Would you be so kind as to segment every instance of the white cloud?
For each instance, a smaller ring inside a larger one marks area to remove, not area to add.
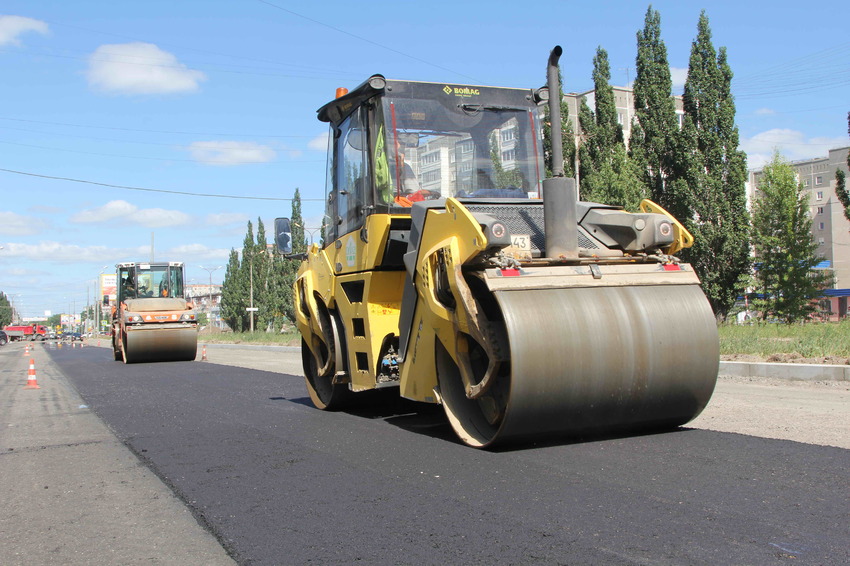
[[[48,25],[44,22],[27,17],[6,15],[7,16],[0,16],[0,46],[9,45],[22,45],[18,37],[27,32],[35,32],[43,34],[48,34]]]
[[[202,72],[190,69],[178,61],[174,55],[162,50],[155,45],[147,43],[136,42],[134,43],[101,45],[89,58],[89,65],[87,76],[90,86],[99,91],[116,94],[169,94],[198,91],[200,82],[206,80],[206,75]]]
[[[774,151],[778,150],[781,155],[791,161],[806,159],[825,156],[829,149],[846,145],[846,138],[831,138],[819,137],[807,138],[803,132],[789,129],[771,129],[748,138],[742,138],[741,147],[748,155],[748,168],[753,169],[762,167],[772,159]]]
[[[98,208],[85,210],[71,216],[69,220],[74,223],[88,224],[97,223],[105,223],[115,219],[127,216],[135,212],[139,208],[134,205],[126,201],[120,200],[112,201]]]
[[[39,233],[45,229],[46,223],[41,219],[34,217],[25,216],[12,212],[0,211],[0,234],[17,235],[31,235]]]
[[[205,224],[215,226],[224,226],[237,223],[242,224],[246,224],[249,218],[248,215],[241,213],[213,213],[207,215],[205,219]]]
[[[25,259],[29,261],[42,261],[66,264],[92,263],[99,266],[105,264],[110,266],[118,261],[123,261],[136,258],[147,258],[150,254],[150,246],[138,246],[122,248],[113,248],[105,246],[82,246],[52,241],[44,241],[37,244],[5,243],[3,252],[6,257]],[[164,260],[176,258],[187,263],[195,261],[218,260],[226,261],[229,256],[229,249],[210,248],[203,244],[186,244],[167,250],[156,250],[156,258]]]
[[[329,134],[327,131],[314,138],[308,143],[308,148],[312,150],[320,151],[324,152],[327,151]]]
[[[101,246],[91,246],[87,247],[51,241],[47,241],[36,244],[6,243],[4,253],[10,257],[18,257],[33,261],[51,261],[61,263],[81,263],[88,262],[103,263],[114,262],[117,257],[134,257],[135,250],[123,250]]]
[[[221,248],[210,248],[203,244],[186,244],[172,248],[168,252],[169,256],[174,257],[178,257],[185,261],[203,261],[212,260],[226,262],[230,254],[230,250]]]
[[[755,111],[755,115],[762,116],[772,115],[776,114],[775,110],[768,108],[760,108]]]
[[[671,78],[672,82],[673,92],[681,92],[683,89],[687,78],[688,68],[682,68],[670,67]]]
[[[69,220],[74,223],[85,224],[97,224],[120,220],[126,223],[151,228],[171,227],[189,224],[192,217],[180,211],[156,208],[146,209],[140,209],[135,205],[123,200],[115,200],[97,208],[84,210],[72,216]]]
[[[136,224],[149,228],[155,228],[179,226],[186,225],[191,222],[191,218],[188,214],[175,210],[169,210],[157,208],[143,209],[133,214],[128,220]]]
[[[275,150],[270,147],[253,142],[221,141],[202,141],[192,143],[188,148],[194,160],[209,165],[228,166],[253,163],[266,163],[274,160],[277,155]]]

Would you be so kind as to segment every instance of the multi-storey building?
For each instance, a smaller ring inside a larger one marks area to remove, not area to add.
[[[834,276],[834,287],[826,291],[823,307],[837,317],[845,317],[847,313],[847,302],[850,295],[850,223],[844,214],[844,207],[836,195],[836,171],[842,169],[850,182],[847,160],[849,147],[830,149],[827,156],[811,159],[789,162],[797,174],[799,181],[808,194],[811,217],[813,221],[812,236],[818,245],[817,252],[824,260],[817,268],[831,269]],[[749,170],[748,197],[752,203],[763,169]]]
[[[208,314],[210,325],[216,327],[222,327],[220,311],[220,307],[222,292],[222,286],[215,284],[211,286],[207,284],[196,284],[192,285],[186,285],[186,298],[194,303],[195,307],[199,312],[203,312]]]

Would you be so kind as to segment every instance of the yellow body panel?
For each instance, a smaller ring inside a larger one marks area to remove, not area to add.
[[[373,389],[378,386],[376,378],[381,349],[387,336],[397,336],[402,293],[405,273],[401,270],[376,271],[375,268],[385,248],[392,216],[386,215],[372,215],[367,218],[364,229],[344,235],[325,249],[314,246],[309,250],[307,260],[302,264],[294,286],[297,326],[314,356],[321,359],[321,344],[330,342],[332,330],[323,324],[320,310],[324,308],[336,311],[342,323],[336,329],[345,345],[343,368],[336,367],[337,379],[349,382],[353,391]],[[346,286],[354,291],[346,294]]]
[[[442,253],[448,269],[448,281],[454,295],[458,296],[457,279],[461,265],[485,249],[486,241],[480,226],[467,209],[454,199],[447,199],[445,210],[435,209],[428,211],[425,223],[429,228],[422,233],[416,265],[417,304],[406,358],[401,370],[401,396],[430,403],[438,402],[433,392],[437,384],[435,352],[435,340],[439,339],[454,358],[457,349],[456,340],[458,330],[469,333],[468,322],[463,315],[462,308],[451,312],[436,298],[435,289],[437,254]]]

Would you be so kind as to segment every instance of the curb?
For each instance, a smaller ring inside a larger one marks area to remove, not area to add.
[[[744,362],[720,361],[719,375],[723,376],[744,377],[769,378],[810,381],[850,381],[850,365],[831,365],[784,363]]]

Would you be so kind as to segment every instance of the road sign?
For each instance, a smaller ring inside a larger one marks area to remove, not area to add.
[[[258,308],[254,307],[253,308],[249,307],[245,309],[247,310],[245,311],[251,312],[255,312],[259,310]]]

